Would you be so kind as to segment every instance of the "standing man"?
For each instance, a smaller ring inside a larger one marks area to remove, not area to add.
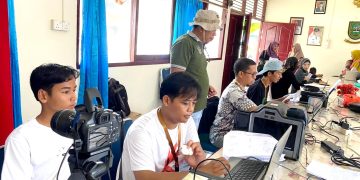
[[[173,45],[171,49],[170,57],[171,65],[171,73],[177,72],[184,71],[188,72],[191,76],[195,78],[200,85],[201,89],[195,108],[194,112],[192,116],[195,122],[197,128],[199,127],[201,116],[202,118],[202,113],[206,106],[207,102],[207,96],[211,97],[216,95],[216,89],[209,85],[209,79],[206,68],[207,66],[207,59],[204,52],[205,44],[206,44],[213,40],[216,34],[216,30],[221,29],[220,25],[220,20],[219,16],[215,11],[209,10],[199,10],[196,14],[194,21],[189,24],[193,26],[193,30],[186,34],[179,37]]]

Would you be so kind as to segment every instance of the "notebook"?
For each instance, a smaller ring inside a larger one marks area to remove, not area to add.
[[[277,143],[274,148],[269,162],[265,162],[248,158],[247,159],[239,158],[229,158],[230,164],[236,161],[235,166],[231,169],[230,174],[232,179],[241,180],[259,179],[270,180],[272,177],[273,173],[278,165],[282,153],[283,153],[284,149],[292,128],[292,126],[290,126]],[[230,176],[228,175],[225,177],[220,177],[212,176],[208,174],[199,171],[195,173],[204,176],[210,179],[230,179]]]

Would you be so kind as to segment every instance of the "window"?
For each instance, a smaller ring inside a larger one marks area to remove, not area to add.
[[[108,51],[108,57],[110,66],[140,64],[144,64],[167,63],[169,60],[169,53],[171,45],[170,39],[172,35],[172,18],[173,0],[151,0],[126,0],[120,1],[110,0],[106,0]]]
[[[177,0],[105,0],[107,28],[108,58],[109,66],[139,65],[148,64],[154,64],[169,63],[173,24],[174,7]],[[223,31],[218,31],[213,41],[206,45],[206,54],[209,59],[221,59],[222,46],[223,42]],[[81,0],[78,0],[78,20],[79,24],[78,41],[78,46],[80,45],[81,31]],[[223,17],[223,9],[216,5],[211,4],[205,5],[204,3],[204,7],[216,11],[220,17]],[[225,19],[221,18],[221,22],[225,24]],[[79,58],[80,47],[78,47],[79,51],[77,55]]]
[[[222,49],[223,35],[223,31],[217,30],[216,33],[216,35],[213,40],[206,45],[206,49],[204,49],[208,52],[205,52],[209,59],[221,59]],[[223,13],[223,8],[215,5],[209,4],[208,7],[209,10],[213,10],[217,12],[220,17],[221,23],[224,24],[224,19],[221,18]]]

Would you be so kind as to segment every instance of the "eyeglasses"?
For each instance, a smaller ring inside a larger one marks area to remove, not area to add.
[[[244,73],[252,75],[252,77],[256,77],[256,76],[258,72],[251,73],[244,71],[243,70]]]

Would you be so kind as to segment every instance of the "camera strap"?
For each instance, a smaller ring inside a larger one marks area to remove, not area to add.
[[[179,163],[177,154],[178,154],[180,148],[181,138],[181,128],[179,123],[178,128],[178,148],[176,152],[175,153],[175,149],[166,125],[162,115],[159,108],[157,112],[157,115],[161,124],[162,125],[168,141],[169,147],[170,145],[171,152],[175,161],[175,171],[178,172],[179,172]]]

